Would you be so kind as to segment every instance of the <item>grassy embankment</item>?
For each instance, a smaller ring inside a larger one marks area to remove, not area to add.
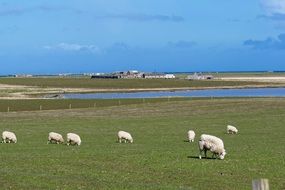
[[[130,89],[153,88],[192,88],[215,87],[237,86],[254,85],[268,85],[269,83],[256,82],[238,81],[232,81],[210,80],[205,81],[201,80],[192,81],[180,79],[169,80],[163,79],[101,79],[77,78],[59,78],[55,77],[43,78],[37,77],[39,78],[0,78],[0,84],[20,85],[35,86],[46,88],[48,87],[69,88],[83,88],[106,89]]]
[[[182,101],[190,98],[157,98],[151,99],[147,98],[145,99],[101,99],[103,100],[97,99],[38,99],[16,100],[5,100],[7,99],[0,100],[0,112],[8,112],[8,109],[10,112],[25,111],[30,111],[51,110],[65,109],[92,108],[106,107],[124,105],[140,104],[144,104],[164,102],[173,101]]]
[[[251,180],[257,178],[269,178],[271,189],[285,189],[284,147],[285,98],[260,98],[258,99],[206,99],[160,102],[145,104],[127,105],[82,109],[9,113],[0,113],[1,118],[0,129],[14,131],[18,136],[18,144],[0,144],[1,150],[0,184],[2,189],[210,189],[214,190],[227,189],[251,189]],[[188,129],[195,129],[197,136],[207,133],[221,137],[224,141],[227,152],[225,160],[197,159],[198,153],[197,140],[193,143],[185,142]],[[47,136],[49,131],[55,131],[64,134],[72,131],[81,135],[83,144],[79,147],[69,147],[65,145],[46,145]],[[116,134],[118,130],[125,130],[131,132],[134,138],[134,144],[120,144],[116,142]],[[226,124],[236,125],[240,131],[238,135],[225,135]]]

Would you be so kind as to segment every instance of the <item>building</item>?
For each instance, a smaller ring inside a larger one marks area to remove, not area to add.
[[[169,74],[153,73],[145,73],[144,75],[143,73],[143,78],[148,79],[174,79],[175,77],[175,75],[173,74]]]
[[[176,75],[172,74],[152,73],[145,73],[134,70],[129,70],[131,71],[120,72],[116,72],[108,74],[101,73],[97,73],[97,74],[91,76],[91,79],[138,79],[142,78],[147,79],[174,79]]]
[[[196,73],[196,71],[193,75],[189,75],[185,78],[188,80],[209,80],[215,78],[211,75],[204,75],[201,73]]]

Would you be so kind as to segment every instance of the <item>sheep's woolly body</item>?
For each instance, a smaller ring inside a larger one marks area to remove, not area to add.
[[[3,142],[6,143],[16,143],[17,141],[16,135],[12,132],[6,131],[5,130],[2,134],[2,144]]]
[[[212,152],[213,154],[213,156],[218,156],[220,159],[224,159],[224,157],[226,153],[224,148],[224,144],[223,142],[220,138],[210,135],[202,134],[198,143],[200,151],[199,159],[200,158],[201,160],[201,152],[204,151],[205,155],[205,157],[207,157],[206,153],[208,150]]]
[[[54,143],[52,142],[59,144],[59,143],[63,143],[64,141],[64,140],[61,134],[53,132],[50,132],[48,138],[48,142],[46,143]]]
[[[237,128],[231,125],[227,125],[227,133],[230,134],[237,134],[238,132]]]
[[[81,139],[80,136],[74,133],[68,133],[67,136],[67,145],[78,145],[78,147],[81,143]]]
[[[130,133],[123,131],[119,131],[118,134],[118,140],[120,144],[122,141],[123,139],[125,143],[128,142],[133,143],[133,139]]]
[[[193,130],[189,130],[188,133],[188,138],[189,142],[194,142],[195,136],[195,132]]]

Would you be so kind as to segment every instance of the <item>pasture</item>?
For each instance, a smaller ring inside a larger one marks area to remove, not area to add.
[[[173,79],[169,80],[165,79],[93,79],[82,77],[68,77],[64,78],[54,77],[36,77],[32,78],[0,78],[0,84],[18,85],[35,86],[45,88],[82,88],[105,89],[111,90],[114,89],[131,89],[154,88],[191,88],[220,87],[227,87],[244,86],[253,85],[251,86],[260,85],[275,85],[270,83],[257,82],[245,81],[232,81],[210,80],[196,80],[192,81],[179,79]]]
[[[232,98],[230,99],[186,99],[179,101],[166,101],[92,108],[64,110],[53,110],[0,113],[1,120],[0,127],[1,131],[8,130],[15,132],[18,139],[18,144],[0,144],[1,154],[0,180],[1,188],[6,189],[190,189],[210,189],[214,190],[227,189],[251,189],[251,180],[257,178],[269,178],[271,189],[285,189],[285,170],[284,166],[285,162],[284,136],[285,132],[285,98],[252,98],[246,99]],[[197,138],[203,133],[213,134],[223,139],[227,153],[225,160],[204,159],[198,160],[198,153]],[[49,131],[59,132],[66,138],[66,132],[74,132],[80,134],[82,141],[82,146],[46,145]],[[134,144],[118,144],[116,136],[118,130],[124,130],[130,132],[134,139]],[[239,135],[226,135],[226,124],[232,124],[239,129]],[[189,128],[195,130],[197,136],[194,143],[185,142]]]

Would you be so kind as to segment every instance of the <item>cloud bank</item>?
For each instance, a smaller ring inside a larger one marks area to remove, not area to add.
[[[261,0],[261,4],[262,6],[269,15],[276,14],[285,14],[285,0]]]
[[[120,19],[125,20],[142,22],[151,21],[156,21],[173,22],[181,22],[185,20],[183,17],[174,15],[168,16],[170,15],[164,15],[158,14],[154,15],[146,14],[132,13],[134,14],[108,14],[94,17],[97,19]]]
[[[168,42],[168,47],[173,48],[192,48],[192,47],[197,45],[197,43],[193,41],[186,41],[180,40],[182,41],[172,42]]]
[[[51,12],[58,11],[69,10],[68,8],[61,6],[42,5],[31,7],[29,7],[9,6],[7,4],[1,5],[0,6],[0,16],[19,16],[28,13],[40,11],[41,12]]]
[[[265,14],[259,15],[256,17],[259,19],[267,19],[275,21],[285,21],[285,0],[261,0],[261,5],[265,12]]]
[[[74,52],[83,52],[83,51],[87,52],[96,53],[100,53],[100,48],[98,46],[92,45],[83,45],[79,44],[65,43],[59,43],[59,44],[51,46],[48,45],[43,47],[48,50],[58,50]]]
[[[255,49],[275,49],[284,50],[285,48],[285,33],[281,33],[283,34],[278,35],[277,39],[272,38],[270,37],[264,40],[255,40],[249,39],[251,40],[246,40],[244,43],[245,46],[250,46],[254,48]]]

